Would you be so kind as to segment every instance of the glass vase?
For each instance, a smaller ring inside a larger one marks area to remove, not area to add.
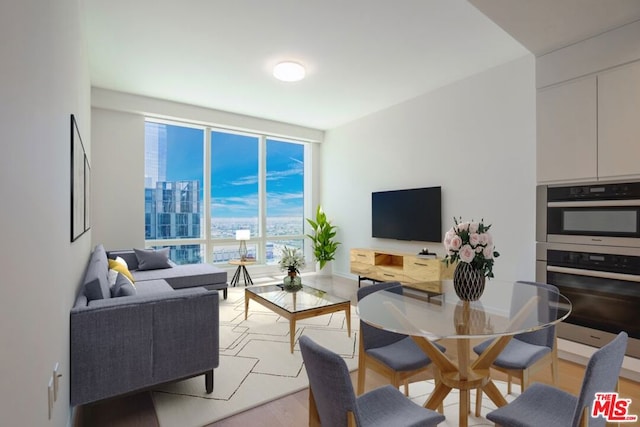
[[[302,287],[301,280],[300,276],[297,276],[294,271],[293,275],[289,274],[283,278],[283,286],[284,290],[291,292],[292,291],[296,291],[301,289]]]

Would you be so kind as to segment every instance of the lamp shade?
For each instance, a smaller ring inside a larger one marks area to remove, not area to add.
[[[242,229],[244,230],[236,230],[236,240],[249,240],[250,238],[250,230],[246,229]]]

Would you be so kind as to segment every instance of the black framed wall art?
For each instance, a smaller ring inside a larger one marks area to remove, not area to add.
[[[71,210],[71,242],[76,240],[90,228],[90,206],[89,202],[91,177],[91,171],[89,163],[76,120],[72,113],[70,121],[71,151],[70,163],[71,165],[71,186],[70,184],[71,196],[70,204]]]

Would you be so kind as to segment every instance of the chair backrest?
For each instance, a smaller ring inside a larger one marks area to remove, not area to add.
[[[406,335],[396,333],[380,329],[370,325],[360,319],[360,330],[363,346],[365,350],[373,348],[377,348],[392,344],[405,338]],[[403,289],[399,282],[381,282],[357,289],[357,298],[358,302],[366,296],[372,293],[389,289],[389,291],[402,295]]]
[[[298,339],[314,399],[322,426],[347,426],[347,411],[352,411],[358,420],[355,394],[347,366],[340,356],[316,343],[307,336],[303,335]]]
[[[541,289],[540,295],[543,296],[543,300],[549,305],[541,304],[540,309],[536,314],[540,320],[548,321],[557,317],[557,307],[559,291],[557,287],[550,284],[534,282],[518,281],[520,283],[535,286]],[[514,338],[527,343],[536,345],[545,346],[549,348],[553,348],[555,339],[556,327],[557,326],[554,325],[535,331],[515,335]],[[518,298],[518,288],[514,293],[514,298]],[[527,292],[527,297],[531,294]],[[551,290],[552,293],[546,292]]]
[[[583,409],[587,408],[589,417],[592,405],[596,392],[612,392],[616,391],[616,387],[627,345],[628,337],[627,333],[623,331],[619,333],[615,339],[595,352],[591,357],[586,367],[582,385],[574,415],[572,426],[577,427],[579,424]],[[606,420],[602,417],[596,418],[589,418],[589,426],[592,427],[606,426]]]

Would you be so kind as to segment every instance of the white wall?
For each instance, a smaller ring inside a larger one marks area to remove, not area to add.
[[[495,277],[509,280],[534,279],[535,249],[535,62],[533,56],[527,56],[327,132],[322,146],[321,201],[330,219],[339,227],[338,240],[342,242],[333,270],[335,274],[349,275],[349,248],[367,247],[415,252],[425,246],[443,256],[442,245],[371,238],[371,191],[433,186],[442,186],[442,202],[443,232],[452,225],[454,216],[477,220],[484,218],[486,223],[491,223],[497,250],[501,253],[494,266]]]
[[[70,243],[70,113],[76,115],[85,147],[91,153],[89,85],[88,66],[78,0],[47,2],[36,0],[3,2],[0,15],[0,57],[3,63],[0,78],[0,138],[3,153],[0,159],[0,236],[0,265],[2,272],[0,307],[0,358],[1,364],[0,397],[0,423],[4,426],[65,426],[70,422],[69,390],[69,313],[91,249],[91,231],[74,243]],[[54,406],[52,419],[48,420],[47,387],[55,362],[60,363],[62,373],[60,394]]]
[[[94,159],[92,170],[93,186],[93,244],[102,243],[107,250],[144,247],[145,230],[144,209],[144,117],[140,115],[92,108],[92,136]]]
[[[108,90],[94,87],[92,91],[92,107],[155,117],[170,120],[184,120],[193,123],[211,126],[221,126],[225,128],[251,132],[263,133],[273,136],[288,137],[306,141],[321,141],[324,133],[320,130],[256,117],[243,115],[160,99]]]

